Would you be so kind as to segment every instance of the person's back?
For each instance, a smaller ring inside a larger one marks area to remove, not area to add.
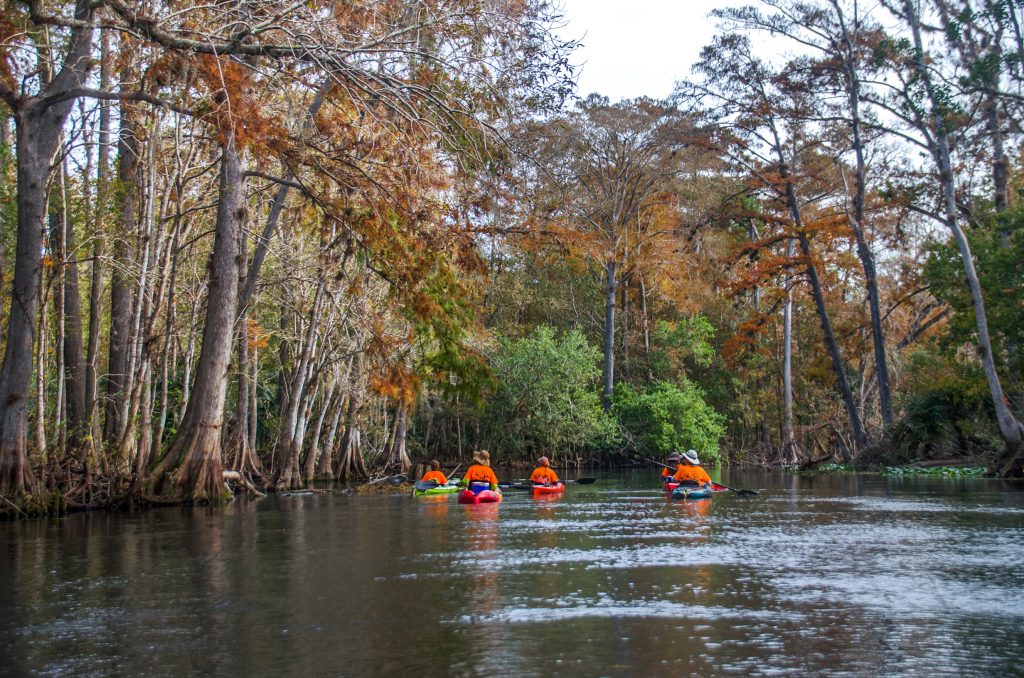
[[[475,463],[469,466],[462,480],[472,489],[477,490],[485,486],[492,490],[497,490],[498,479],[490,467],[489,454],[486,450],[474,452],[473,458]]]
[[[666,459],[667,464],[662,470],[661,476],[663,484],[674,480],[674,475],[677,471],[680,465],[679,466],[680,455],[677,453],[671,453]]]
[[[712,482],[710,477],[701,466],[696,451],[692,449],[681,455],[680,464],[678,469],[672,478],[677,482],[682,483],[694,483],[700,485],[710,484]]]
[[[682,464],[672,478],[677,482],[683,483],[694,482],[700,484],[706,484],[711,482],[711,478],[701,466],[691,466]]]
[[[421,479],[422,482],[429,482],[433,481],[441,485],[447,484],[447,477],[440,470],[440,463],[436,460],[431,460],[430,465],[430,470]]]
[[[550,461],[546,456],[542,456],[538,461],[539,466],[533,471],[530,478],[530,482],[534,484],[547,485],[553,485],[558,483],[559,479],[557,475],[550,467]]]

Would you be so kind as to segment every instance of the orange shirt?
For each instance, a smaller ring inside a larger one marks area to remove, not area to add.
[[[710,477],[702,467],[680,464],[674,476],[674,480],[678,482],[693,481],[703,484],[712,482]]]
[[[532,473],[530,479],[530,483],[551,484],[556,484],[560,481],[557,475],[551,468],[542,466],[535,469]]]
[[[661,475],[664,482],[668,477],[674,476],[674,472],[672,469],[665,467],[667,468],[663,468]]]
[[[490,467],[479,464],[473,464],[468,468],[464,477],[467,483],[476,482],[485,482],[493,485],[497,485],[498,479]]]
[[[445,475],[440,471],[429,471],[422,477],[421,481],[424,482],[436,481],[437,483],[442,485],[447,483],[447,479]]]

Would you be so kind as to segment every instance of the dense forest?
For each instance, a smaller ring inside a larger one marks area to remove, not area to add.
[[[0,24],[0,493],[5,510],[48,511],[139,502],[217,501],[236,491],[288,490],[319,480],[357,482],[434,457],[458,463],[483,447],[501,464],[549,453],[557,465],[613,463],[693,447],[709,462],[790,465],[829,461],[875,465],[927,460],[987,465],[991,474],[1021,475],[1024,395],[1024,209],[1019,171],[1024,100],[1024,4],[1016,0],[882,0],[868,8],[853,0],[772,0],[712,13],[719,32],[667,101],[578,97],[560,9],[542,0],[355,2],[6,0]]]

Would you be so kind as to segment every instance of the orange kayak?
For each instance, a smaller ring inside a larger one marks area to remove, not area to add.
[[[532,490],[533,496],[542,496],[560,494],[565,491],[565,485],[561,481],[553,485],[533,485]]]

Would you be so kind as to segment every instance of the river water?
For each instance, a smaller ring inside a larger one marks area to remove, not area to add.
[[[237,502],[227,507],[153,510],[134,514],[82,513],[59,520],[0,524],[0,675],[376,675],[399,672],[427,675],[794,675],[1024,675],[1024,487],[1000,481],[863,476],[803,477],[733,473],[716,479],[762,490],[756,498],[724,494],[698,502],[671,501],[658,492],[655,472],[603,474],[595,484],[571,486],[563,498],[536,499],[510,489],[501,505],[464,507],[452,497],[417,499],[404,495],[298,495]]]

